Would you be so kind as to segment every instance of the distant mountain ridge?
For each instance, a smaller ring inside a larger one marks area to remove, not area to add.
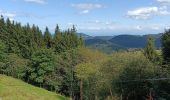
[[[125,35],[109,36],[97,36],[93,37],[88,35],[83,34],[82,36],[85,40],[85,43],[86,47],[87,47],[100,50],[107,53],[110,53],[114,51],[120,50],[124,50],[132,48],[132,49],[135,48],[144,48],[146,46],[147,42],[148,36],[152,36],[155,40],[155,44],[156,48],[160,48],[161,46],[161,38],[162,34],[156,34],[140,35]]]
[[[141,36],[135,35],[120,35],[115,37],[110,40],[109,41],[116,44],[121,45],[124,47],[129,48],[144,48],[146,46],[147,42],[148,36],[152,36],[155,40],[155,45],[158,49],[159,48],[161,47],[161,43],[160,40],[161,36],[158,34],[159,35],[155,34],[157,35],[145,35]]]

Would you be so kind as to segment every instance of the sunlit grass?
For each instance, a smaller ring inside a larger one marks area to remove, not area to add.
[[[68,100],[70,99],[66,98],[65,97],[55,93],[47,91],[47,90],[41,88],[35,87],[20,80],[12,78],[13,77],[9,77],[4,75],[0,75],[0,100],[2,99],[3,100]]]

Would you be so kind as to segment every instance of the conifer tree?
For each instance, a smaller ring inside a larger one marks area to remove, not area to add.
[[[31,68],[30,66],[31,70],[29,71],[30,73],[30,77],[29,75],[30,80],[31,80],[39,84],[41,88],[41,86],[48,80],[44,78],[47,78],[45,77],[52,73],[53,70],[54,72],[54,61],[53,52],[51,50],[45,49],[40,49],[42,50],[38,50],[34,53],[33,54],[31,58]]]
[[[166,30],[162,37],[162,53],[164,61],[164,63],[170,63],[170,29],[168,30]]]
[[[6,62],[7,57],[7,53],[6,55],[5,50],[6,49],[5,45],[1,40],[0,42],[0,74],[4,74],[5,72],[6,64],[7,60]]]
[[[0,39],[5,41],[6,39],[7,41],[7,33],[5,29],[6,29],[5,24],[5,22],[3,16],[1,14],[0,21]]]
[[[79,46],[84,46],[84,41],[82,35],[80,35],[79,42]]]
[[[53,38],[54,46],[55,48],[56,46],[57,45],[58,45],[61,40],[62,36],[62,34],[58,25],[57,23],[55,30],[55,33]]]
[[[43,43],[44,45],[43,40],[43,36],[41,31],[38,26],[36,27],[37,33],[37,43],[38,47],[43,47]]]
[[[52,37],[49,31],[48,27],[46,27],[44,35],[44,41],[46,45],[47,48],[51,48],[51,43]]]
[[[146,57],[147,58],[151,61],[155,61],[157,56],[155,48],[155,45],[153,37],[148,37],[148,40],[146,48],[145,46],[144,54]]]
[[[54,38],[58,37],[56,36],[60,33],[60,29],[57,23],[55,30]]]

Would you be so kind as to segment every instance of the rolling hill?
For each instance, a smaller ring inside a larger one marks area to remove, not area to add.
[[[44,89],[33,86],[22,81],[8,76],[2,75],[0,75],[0,100],[71,100],[67,98],[58,94],[51,92],[48,91]]]
[[[123,50],[127,49],[119,45],[112,43],[109,41],[96,38],[95,39],[91,39],[85,40],[85,43],[86,47],[99,50],[100,51],[110,54],[108,53],[111,53],[112,51]]]
[[[110,36],[97,36],[93,37],[86,35],[85,42],[86,47],[93,48],[93,49],[97,49],[106,53],[110,53],[114,51],[121,50],[131,49],[136,48],[134,49],[139,48],[144,48],[146,46],[147,42],[147,40],[148,36],[152,36],[155,40],[155,44],[156,48],[160,48],[161,46],[161,38],[162,34],[150,34],[146,35],[126,35]]]
[[[141,35],[143,36],[139,35],[121,35],[117,36],[113,38],[110,40],[109,41],[116,44],[120,45],[126,48],[144,48],[145,47],[147,43],[147,39],[149,35]],[[156,35],[151,35],[154,39],[155,37],[155,46],[158,48],[160,48],[161,45],[160,41],[161,35],[159,34],[154,34]]]

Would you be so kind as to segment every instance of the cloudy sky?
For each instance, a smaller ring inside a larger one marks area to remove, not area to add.
[[[27,23],[34,24],[38,25],[43,31],[47,25],[52,33],[57,23],[62,29],[66,29],[70,27],[74,24],[76,25],[78,32],[82,32],[92,36],[97,35],[107,35],[130,34],[134,34],[138,35],[145,34],[153,34],[162,32],[166,29],[170,28],[170,0],[0,0],[0,14],[4,16],[5,18],[8,17],[12,20],[14,20],[22,23],[23,25]]]

